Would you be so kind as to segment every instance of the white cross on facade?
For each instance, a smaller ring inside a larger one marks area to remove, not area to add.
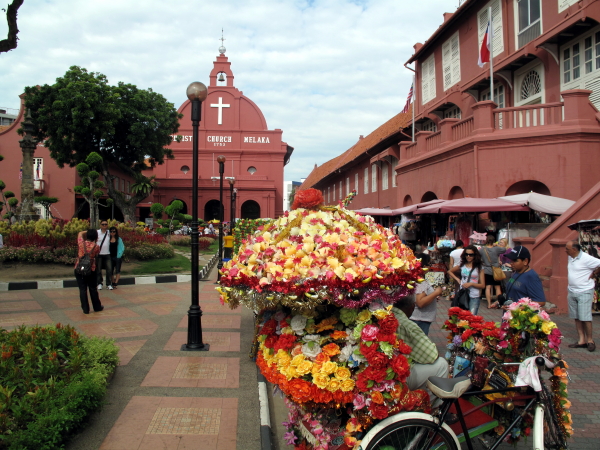
[[[223,108],[228,108],[231,106],[228,104],[223,104],[222,101],[222,97],[219,97],[219,103],[217,104],[212,104],[209,106],[214,108],[214,107],[218,108],[218,125],[222,125],[222,116]]]

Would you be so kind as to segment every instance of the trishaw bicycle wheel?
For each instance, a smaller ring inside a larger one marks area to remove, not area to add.
[[[545,449],[560,450],[566,450],[568,449],[565,437],[560,426],[559,420],[556,414],[553,401],[554,400],[553,395],[543,383],[540,395],[544,405],[544,445]]]
[[[437,425],[431,421],[420,419],[409,419],[396,422],[380,431],[370,442],[365,450],[458,450],[454,440],[450,433],[444,429],[441,429],[436,432]]]

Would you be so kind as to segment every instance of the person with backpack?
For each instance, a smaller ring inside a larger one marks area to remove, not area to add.
[[[96,313],[104,309],[101,303],[99,297],[96,284],[97,280],[96,275],[96,258],[99,253],[100,249],[96,243],[98,238],[98,232],[94,229],[89,229],[86,231],[81,231],[78,235],[77,243],[78,245],[78,255],[74,269],[74,273],[79,289],[81,306],[84,314],[89,314],[90,310],[88,299],[87,290],[89,289],[93,309]]]

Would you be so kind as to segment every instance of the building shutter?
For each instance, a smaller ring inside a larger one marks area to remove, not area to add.
[[[431,55],[426,61],[422,63],[421,67],[422,73],[422,95],[421,97],[422,101],[422,105],[430,101],[435,98],[436,94],[435,75],[435,60],[434,55]]]
[[[456,34],[452,39],[451,46],[452,68],[452,78],[453,84],[457,83],[461,80],[460,63],[460,53],[459,36],[457,32]]]
[[[443,43],[442,50],[443,73],[444,81],[444,90],[449,89],[452,85],[452,70],[451,43],[451,39],[450,39]]]
[[[478,51],[479,51],[487,27],[488,19],[488,8],[492,6],[493,30],[493,56],[496,56],[504,51],[503,23],[501,5],[500,0],[495,0],[490,2],[478,12]]]
[[[585,85],[585,89],[588,89],[592,91],[589,98],[592,104],[600,111],[600,77],[587,81]]]

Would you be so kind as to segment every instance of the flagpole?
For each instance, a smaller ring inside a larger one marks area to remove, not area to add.
[[[490,67],[490,100],[494,101],[494,93],[493,70],[493,24],[492,9],[491,5],[488,9],[489,22],[490,26],[489,35],[488,37],[489,41],[490,54],[489,59],[490,59],[489,63]]]
[[[416,85],[416,76],[414,75],[413,74],[412,92],[413,90],[412,101],[412,142],[415,142],[415,116],[416,90],[417,92]]]

